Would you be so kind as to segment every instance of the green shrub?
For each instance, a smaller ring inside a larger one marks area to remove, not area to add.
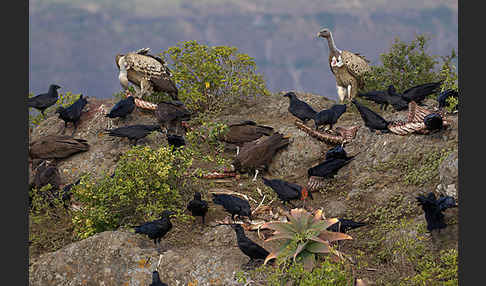
[[[45,113],[49,112],[51,110],[55,110],[59,107],[61,106],[66,107],[72,104],[77,100],[78,100],[81,94],[72,94],[71,92],[67,92],[65,93],[59,93],[59,98],[57,102],[52,106],[46,109]],[[38,126],[41,122],[45,119],[40,112],[34,111],[29,111],[29,126],[32,127]],[[29,92],[28,97],[29,98],[30,98],[34,96],[34,94]]]
[[[450,56],[442,57],[443,61],[443,64],[440,71],[440,75],[444,80],[444,81],[441,87],[441,92],[450,89],[454,90],[458,92],[458,75],[456,71],[456,66],[451,62],[456,58],[456,54],[454,50],[453,50]],[[446,100],[448,102],[448,106],[446,107],[446,111],[450,112],[454,111],[459,103],[458,98],[451,97]]]
[[[311,271],[306,271],[302,263],[281,264],[276,267],[262,266],[254,270],[249,273],[251,280],[255,281],[257,285],[279,286],[283,285],[306,286],[345,286],[352,285],[353,281],[351,269],[342,261],[334,262],[330,260],[325,260]],[[237,278],[240,283],[246,283],[247,278],[243,272],[237,273]],[[290,282],[292,284],[285,284]]]
[[[436,66],[439,62],[439,56],[434,55],[430,55],[426,52],[429,39],[424,35],[417,35],[415,39],[408,43],[403,42],[396,38],[389,51],[380,55],[381,65],[371,66],[371,72],[365,75],[365,91],[376,90],[385,90],[391,84],[395,86],[396,90],[400,93],[407,89],[416,85],[447,79],[446,71],[442,72],[438,72]],[[443,65],[441,69],[452,68],[452,59],[456,57],[453,50],[452,55],[448,57],[442,57]]]
[[[135,146],[123,154],[119,161],[113,178],[106,176],[97,182],[87,176],[83,176],[79,185],[73,187],[74,197],[82,206],[81,210],[75,213],[73,220],[78,237],[85,238],[102,231],[111,230],[123,225],[140,223],[149,220],[159,219],[162,210],[171,210],[176,212],[180,218],[186,218],[181,212],[184,208],[181,198],[181,189],[186,181],[188,168],[192,165],[192,153],[185,149],[172,151],[172,147],[164,147],[154,150],[149,147]]]
[[[248,55],[237,52],[237,48],[233,47],[217,46],[211,47],[200,44],[195,41],[189,41],[185,42],[181,42],[165,51],[161,55],[168,59],[168,64],[172,66],[171,69],[175,82],[178,87],[180,100],[184,102],[189,109],[193,111],[209,111],[216,112],[220,110],[225,106],[232,104],[241,99],[258,95],[268,95],[270,94],[266,87],[262,75],[256,72],[256,65],[254,59]]]
[[[458,264],[457,260],[458,256],[458,251],[455,249],[450,249],[446,250],[442,250],[439,254],[437,260],[431,255],[427,255],[416,261],[416,270],[419,272],[414,276],[405,278],[402,282],[402,285],[411,285],[415,286],[426,285],[440,285],[449,286],[458,285]]]
[[[65,207],[60,197],[50,196],[50,199],[46,199],[45,193],[51,192],[51,185],[49,184],[39,189],[33,189],[29,190],[29,195],[32,199],[29,211],[29,257],[37,256],[43,253],[55,251],[74,241],[72,218],[71,211]]]

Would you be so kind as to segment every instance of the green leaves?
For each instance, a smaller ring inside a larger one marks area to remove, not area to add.
[[[194,41],[189,41],[185,42],[181,42],[165,51],[160,55],[165,57],[171,66],[173,77],[179,89],[179,97],[191,111],[220,111],[223,107],[228,105],[241,98],[259,95],[268,95],[269,91],[266,88],[262,75],[256,73],[256,65],[254,59],[245,54],[241,54],[237,52],[237,48],[233,47],[218,46],[212,47],[202,45]]]
[[[321,220],[321,213],[318,213],[314,216],[303,209],[292,209],[288,218],[288,222],[270,222],[265,224],[262,228],[267,228],[275,231],[273,235],[265,240],[265,242],[276,240],[281,241],[277,251],[269,254],[264,263],[265,265],[271,258],[279,258],[285,261],[291,258],[295,261],[302,261],[305,269],[311,271],[315,265],[318,254],[337,253],[330,247],[329,243],[335,241],[348,239],[352,239],[351,236],[342,233],[326,231],[326,228],[337,222],[337,219],[331,219]]]
[[[139,223],[148,220],[158,219],[160,214],[164,210],[171,210],[176,211],[183,208],[179,192],[180,181],[188,177],[184,175],[192,164],[192,153],[179,150],[172,152],[171,147],[161,147],[157,151],[145,146],[135,146],[122,155],[113,178],[106,176],[97,182],[86,175],[81,180],[80,184],[73,188],[74,197],[84,207],[74,214],[73,221],[78,237],[85,238],[102,231],[114,229],[122,225]]]

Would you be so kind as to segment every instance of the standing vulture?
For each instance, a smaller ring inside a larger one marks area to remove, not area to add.
[[[155,115],[160,125],[166,128],[167,132],[171,134],[177,134],[180,126],[182,126],[182,121],[187,121],[191,119],[191,113],[185,106],[181,101],[173,101],[169,102],[163,101],[156,106]]]
[[[369,61],[363,56],[357,53],[353,53],[345,50],[341,51],[336,47],[330,29],[324,28],[316,35],[327,39],[329,48],[329,62],[331,71],[335,76],[338,95],[341,101],[347,98],[351,100],[357,95],[358,89],[362,88],[364,84],[362,77],[364,73],[370,71]]]
[[[253,141],[263,136],[269,136],[273,134],[273,128],[268,126],[258,125],[253,121],[247,120],[238,123],[230,124],[228,132],[219,139],[222,141],[231,144],[235,144],[237,147],[237,156],[239,153],[239,148],[245,143]]]
[[[256,178],[260,169],[267,170],[270,163],[273,157],[278,150],[286,146],[290,143],[288,138],[285,138],[281,133],[275,133],[268,137],[259,139],[245,144],[240,151],[233,162],[234,169],[238,171],[255,170],[255,175],[252,181],[256,181]]]
[[[158,92],[165,92],[171,96],[173,100],[178,100],[178,90],[171,78],[171,73],[164,60],[158,57],[148,54],[150,50],[148,47],[125,55],[121,54],[116,55],[116,64],[119,70],[119,80],[124,90],[127,90],[129,82],[132,83],[141,96],[147,93]]]

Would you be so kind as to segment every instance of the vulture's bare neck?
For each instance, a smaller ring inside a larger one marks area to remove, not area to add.
[[[331,32],[328,38],[327,38],[329,49],[330,56],[338,56],[341,52],[336,46]]]

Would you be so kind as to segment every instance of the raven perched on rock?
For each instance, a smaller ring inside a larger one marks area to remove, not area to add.
[[[407,103],[414,101],[420,104],[426,97],[426,96],[438,91],[442,83],[442,81],[437,81],[439,82],[428,83],[415,86],[408,89],[403,92],[401,96]]]
[[[191,116],[191,112],[187,109],[183,103],[179,101],[175,101],[167,102],[163,101],[158,104],[155,113],[156,119],[157,117],[158,122],[166,128],[168,133],[177,133],[182,122],[183,121],[190,120]]]
[[[135,108],[135,98],[132,96],[130,96],[125,99],[120,100],[120,101],[113,106],[109,113],[105,115],[106,117],[113,118],[121,117],[122,118],[126,118],[126,116],[132,113]]]
[[[338,219],[338,222],[334,224],[327,228],[328,231],[338,232],[345,233],[350,230],[353,229],[367,225],[365,224],[367,223],[358,222],[352,221],[354,220],[344,219]]]
[[[237,243],[240,250],[246,255],[250,258],[249,264],[255,260],[264,260],[270,253],[262,247],[246,237],[244,230],[241,225],[237,224],[232,224],[231,226],[235,231],[237,239]]]
[[[289,203],[291,204],[290,200],[305,200],[308,196],[313,200],[312,193],[307,191],[307,189],[300,186],[296,184],[291,183],[278,179],[271,179],[271,180],[261,177],[265,185],[273,189],[273,190],[277,195],[280,200],[284,203]]]
[[[61,88],[60,86],[53,84],[49,86],[49,89],[47,93],[41,94],[38,95],[27,99],[27,104],[29,108],[31,107],[36,109],[40,111],[43,116],[45,117],[44,111],[49,107],[55,104],[59,98],[58,94],[57,89]]]
[[[346,112],[346,105],[344,104],[335,104],[329,109],[323,110],[315,114],[314,117],[315,129],[318,130],[319,125],[330,125],[330,129],[332,129],[333,125],[333,124],[337,123],[338,120],[343,113]]]
[[[341,145],[340,145],[333,147],[334,148],[328,150],[325,155],[325,160],[334,159],[344,159],[348,158],[347,155],[346,151],[344,149]]]
[[[80,119],[82,110],[88,102],[85,97],[84,99],[82,94],[81,94],[78,100],[75,102],[70,106],[66,108],[59,106],[55,113],[59,113],[59,118],[61,118],[65,123],[64,129],[63,130],[63,134],[68,122],[72,122],[74,126],[73,132],[72,134],[73,136],[77,128],[77,125]]]
[[[308,171],[308,176],[311,177],[331,178],[335,176],[339,170],[340,169],[346,165],[354,159],[354,156],[350,157],[348,157],[344,159],[336,158],[334,158],[328,159],[314,167],[309,168]]]
[[[175,214],[174,212],[165,210],[161,215],[161,219],[145,223],[139,226],[134,226],[135,233],[144,234],[148,236],[149,238],[154,240],[154,244],[160,243],[161,239],[165,236],[165,234],[171,230],[172,224],[170,220],[170,216]]]
[[[251,214],[251,209],[250,205],[248,201],[233,195],[225,194],[218,194],[212,193],[213,197],[212,199],[214,203],[223,206],[224,209],[232,215],[233,222],[235,215],[242,216],[247,216],[252,221]]]
[[[167,140],[169,145],[174,146],[174,148],[176,148],[180,147],[185,146],[185,141],[184,137],[176,134],[167,134]]]
[[[208,211],[208,205],[207,201],[201,199],[201,193],[199,192],[195,192],[193,201],[192,199],[187,206],[187,209],[191,212],[193,216],[201,216],[202,218],[202,223],[204,226],[205,222],[205,216]]]
[[[422,208],[425,214],[425,218],[427,223],[427,228],[430,232],[435,229],[442,229],[447,226],[444,221],[444,215],[442,212],[449,208],[457,207],[456,203],[454,198],[449,196],[441,196],[437,200],[434,193],[430,192],[426,198],[424,195],[420,195],[416,198],[419,204]]]
[[[299,100],[294,92],[289,92],[283,95],[285,97],[289,97],[289,104],[288,111],[293,115],[305,123],[309,120],[314,119],[314,117],[317,112],[309,105],[303,101]]]
[[[167,284],[162,282],[160,279],[158,271],[153,271],[152,276],[152,283],[148,285],[151,286],[168,286]]]
[[[160,125],[131,125],[108,130],[106,130],[109,136],[120,137],[125,137],[129,139],[135,146],[138,140],[145,137],[153,131],[157,131],[162,132]]]
[[[365,124],[365,126],[369,128],[371,132],[375,131],[376,130],[380,130],[383,132],[381,133],[389,132],[388,127],[389,122],[373,111],[357,102],[354,98],[352,102],[357,108]]]
[[[382,110],[386,110],[389,104],[389,102],[387,96],[387,91],[380,91],[376,90],[374,91],[370,91],[366,93],[359,93],[358,92],[357,97],[361,97],[367,100],[372,101],[380,105],[380,109]]]

